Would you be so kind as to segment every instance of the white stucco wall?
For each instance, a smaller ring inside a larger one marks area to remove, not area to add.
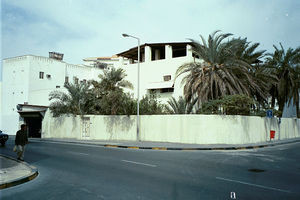
[[[74,83],[74,79],[72,78],[77,77],[79,80],[79,82],[85,79],[86,80],[99,80],[98,75],[101,73],[103,73],[103,70],[89,66],[84,65],[80,65],[66,64],[66,76],[70,77],[69,78],[69,82]]]
[[[19,115],[17,112],[16,105],[25,103],[23,102],[28,102],[29,84],[29,56],[21,56],[17,57],[3,60],[3,68],[2,91],[2,113],[1,111],[2,119],[2,126],[3,132],[8,133],[6,134],[14,135],[18,129],[19,121]]]
[[[141,139],[145,141],[172,142],[204,144],[239,144],[254,143],[266,141],[269,139],[269,133],[270,129],[278,131],[278,127],[275,119],[271,120],[266,118],[257,117],[235,116],[207,115],[150,115],[141,117],[141,131],[142,135]]]
[[[277,117],[272,119],[252,116],[251,117],[241,116],[198,115],[142,115],[140,123],[141,124],[140,131],[141,135],[140,140],[145,141],[168,142],[198,144],[242,144],[264,142],[269,141],[270,130],[276,130],[275,140],[281,139],[300,137],[300,120],[288,118],[282,120],[279,126]],[[84,133],[82,128],[83,124],[80,117],[68,117],[52,118],[48,111],[43,121],[42,138],[66,138],[87,139],[112,140],[123,140],[136,141],[136,120],[135,116],[85,116],[90,118],[89,137],[83,137]]]
[[[33,105],[39,105],[48,106],[49,104],[48,98],[51,91],[55,90],[57,86],[63,87],[65,79],[65,63],[61,61],[39,56],[29,56],[29,65],[28,67],[30,71],[29,76],[29,85],[28,104]],[[44,78],[42,79],[39,78],[39,73],[44,71]],[[47,74],[51,76],[50,78],[47,78]]]
[[[80,116],[63,116],[56,118],[51,117],[50,111],[47,111],[44,119],[42,125],[42,138],[65,138],[84,139],[107,140],[136,140],[136,116],[101,116],[87,115],[83,117],[89,117],[89,129],[88,138],[83,131],[83,124]]]

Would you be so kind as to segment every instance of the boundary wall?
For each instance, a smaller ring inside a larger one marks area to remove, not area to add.
[[[277,118],[269,118],[253,116],[227,115],[142,115],[140,118],[140,141],[147,141],[181,143],[198,144],[241,144],[256,143],[270,141],[270,130],[275,130],[275,140],[282,140],[300,137],[300,119],[292,118],[283,118],[280,120]],[[114,116],[106,115],[64,116],[53,118],[48,110],[42,123],[42,138],[66,138],[84,140],[131,141],[137,141],[136,126],[136,116],[123,116],[118,115]]]

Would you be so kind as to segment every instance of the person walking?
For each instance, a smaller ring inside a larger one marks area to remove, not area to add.
[[[15,139],[15,144],[17,148],[17,159],[23,161],[24,161],[24,158],[25,146],[28,142],[28,140],[26,128],[27,128],[25,124],[22,124],[21,126],[21,130],[17,131]]]

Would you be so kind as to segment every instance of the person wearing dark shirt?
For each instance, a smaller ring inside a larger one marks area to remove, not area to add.
[[[28,142],[27,132],[26,129],[26,125],[24,124],[21,125],[21,130],[17,131],[15,139],[15,144],[17,148],[17,159],[23,161],[24,161],[24,158],[25,146]]]

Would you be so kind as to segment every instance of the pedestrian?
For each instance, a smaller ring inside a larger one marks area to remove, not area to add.
[[[15,139],[15,143],[17,150],[17,159],[23,161],[24,161],[24,156],[25,146],[28,142],[27,132],[26,130],[27,128],[25,124],[22,124],[21,126],[21,130],[17,131]]]

